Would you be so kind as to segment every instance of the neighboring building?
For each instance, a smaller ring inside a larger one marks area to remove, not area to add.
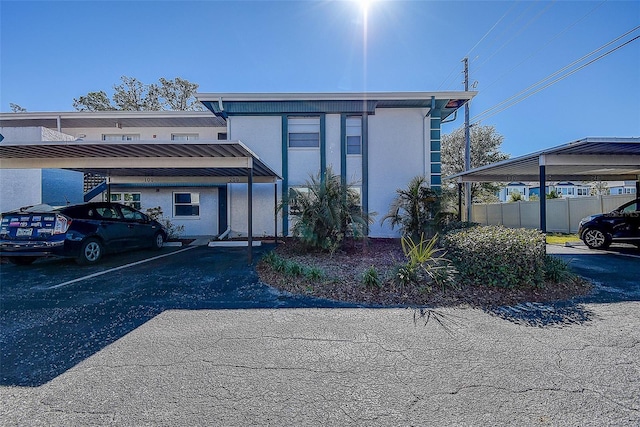
[[[559,197],[567,198],[584,197],[590,196],[593,192],[591,183],[577,182],[560,182],[545,186],[545,194],[550,194],[553,190],[557,193]],[[518,182],[516,183],[510,183],[504,188],[499,191],[498,195],[500,202],[508,202],[512,193],[517,191],[521,194],[523,200],[529,200],[533,196],[540,198],[540,187],[538,183],[526,183]],[[630,194],[628,193],[610,193],[613,194]],[[632,181],[629,185],[633,186],[635,185]],[[635,193],[635,187],[633,189]]]
[[[613,195],[632,194],[636,194],[636,181],[617,181],[609,183],[609,194]]]
[[[7,113],[0,115],[0,125],[8,127],[43,126],[85,141],[198,141],[215,143],[222,140],[241,141],[282,178],[276,198],[304,185],[311,175],[316,175],[329,167],[358,190],[364,211],[379,213],[370,229],[370,236],[398,236],[398,230],[391,230],[388,223],[381,225],[379,221],[389,208],[398,188],[405,188],[413,176],[425,175],[434,189],[441,186],[440,144],[442,123],[473,96],[476,92],[405,93],[269,94],[197,94],[198,98],[211,112],[133,112]],[[157,177],[129,176],[110,179],[110,200],[123,202],[143,210],[159,206],[175,225],[184,225],[186,235],[218,235],[231,228],[233,237],[247,235],[247,184],[187,176]],[[253,235],[274,235],[274,184],[255,183],[253,193]],[[278,217],[278,234],[288,234],[291,225],[287,211]]]
[[[512,194],[517,193],[521,195],[523,200],[529,200],[529,196],[530,188],[529,184],[521,183],[523,182],[510,182],[498,192],[498,197],[501,202],[506,202],[510,200]]]

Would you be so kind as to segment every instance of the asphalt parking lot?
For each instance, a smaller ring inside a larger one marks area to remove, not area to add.
[[[204,309],[238,309],[294,307],[335,307],[348,305],[283,294],[259,282],[254,270],[247,266],[246,249],[219,249],[189,246],[182,248],[165,248],[161,251],[138,251],[106,257],[99,265],[85,267],[76,265],[74,261],[57,259],[39,260],[31,266],[17,266],[2,263],[0,274],[0,345],[2,349],[0,368],[0,385],[37,386],[49,381],[73,366],[166,310],[177,309],[197,310]],[[254,250],[258,258],[269,246]]]
[[[190,247],[128,253],[110,257],[98,266],[80,267],[68,260],[41,260],[29,267],[0,266],[0,320],[0,425],[527,425],[640,425],[640,259],[632,254],[607,253],[577,248],[549,247],[549,251],[569,262],[573,269],[596,280],[595,293],[577,300],[551,305],[512,307],[505,312],[464,309],[445,309],[422,313],[409,309],[370,309],[280,293],[261,283],[246,262],[246,249]],[[529,322],[523,312],[555,320],[549,323]],[[256,258],[270,248],[264,247],[256,251]]]

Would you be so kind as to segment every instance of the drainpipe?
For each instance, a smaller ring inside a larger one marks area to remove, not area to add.
[[[57,131],[60,132],[61,132],[61,117],[59,114],[56,118],[57,126]]]

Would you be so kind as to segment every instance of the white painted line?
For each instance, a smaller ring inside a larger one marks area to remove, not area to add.
[[[155,260],[180,253],[189,250],[193,249],[197,246],[189,246],[184,249],[150,258],[139,261],[96,273],[75,279],[46,288],[47,289],[55,289],[86,280],[106,274],[123,269],[138,265]]]

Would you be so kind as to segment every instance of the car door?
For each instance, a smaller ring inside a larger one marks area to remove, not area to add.
[[[98,228],[97,234],[102,238],[104,243],[110,251],[120,251],[127,248],[130,243],[130,232],[126,222],[124,221],[120,212],[114,205],[105,204],[94,207],[97,214]]]
[[[127,225],[130,234],[129,237],[129,247],[144,247],[149,246],[152,241],[155,230],[151,228],[151,223],[145,215],[134,209],[124,205],[119,207],[124,221]]]

